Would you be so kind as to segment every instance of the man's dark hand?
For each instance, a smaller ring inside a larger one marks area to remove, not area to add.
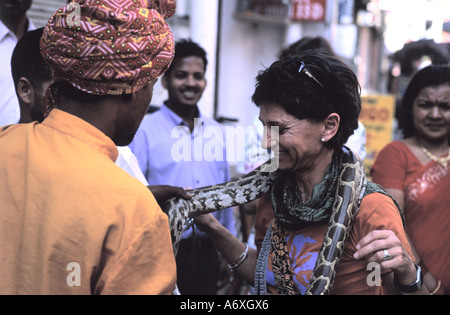
[[[181,198],[185,200],[188,200],[192,198],[192,196],[186,192],[184,188],[165,185],[150,185],[152,186],[148,186],[149,190],[151,191],[161,208],[162,208],[165,202],[170,199],[176,197]]]

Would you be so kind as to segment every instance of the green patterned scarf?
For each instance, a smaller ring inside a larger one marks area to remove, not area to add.
[[[314,188],[312,196],[310,200],[303,202],[300,192],[293,173],[286,172],[281,174],[275,182],[271,193],[274,212],[278,224],[280,228],[294,230],[313,224],[319,224],[328,221],[331,215],[335,198],[335,193],[338,183],[340,159],[337,153],[335,154],[331,163],[327,170],[322,182]]]

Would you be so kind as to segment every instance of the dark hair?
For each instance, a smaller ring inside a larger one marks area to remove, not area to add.
[[[34,87],[39,82],[46,80],[51,80],[52,76],[52,73],[50,68],[41,56],[39,47],[41,38],[43,33],[43,27],[35,30],[27,32],[23,36],[18,42],[13,52],[11,60],[11,70],[15,86],[17,86],[18,82],[21,77],[27,77]]]
[[[406,44],[402,49],[396,52],[393,56],[393,60],[400,63],[401,70],[401,74],[407,76],[412,76],[417,70],[414,64],[414,60],[420,60],[422,57],[427,56],[431,59],[433,65],[442,65],[450,63],[450,57],[449,53],[442,47],[436,43],[432,40],[425,40],[420,40]]]
[[[328,41],[324,38],[320,36],[315,37],[304,37],[292,44],[287,48],[280,52],[280,59],[284,59],[290,56],[298,55],[306,52],[310,50],[319,51],[330,54],[331,55],[335,55],[334,51]]]
[[[450,67],[445,65],[432,65],[417,72],[411,80],[404,94],[401,106],[400,113],[399,126],[403,133],[404,138],[410,138],[416,134],[416,128],[414,124],[413,109],[414,102],[421,91],[425,88],[439,86],[445,84],[450,84]]]
[[[315,121],[321,121],[331,114],[336,113],[340,116],[341,120],[339,129],[335,137],[326,144],[329,149],[337,149],[341,148],[358,127],[358,120],[361,110],[360,87],[357,77],[349,67],[335,57],[325,53],[314,51],[310,51],[300,55],[288,57],[273,64],[267,69],[260,72],[257,78],[256,89],[252,99],[257,106],[273,103],[281,106],[290,114],[299,119],[309,119]],[[312,75],[325,87],[323,88],[304,73],[299,72],[301,60]]]
[[[175,54],[174,59],[171,65],[167,71],[166,70],[165,76],[169,76],[177,60],[193,56],[199,57],[203,60],[205,73],[208,64],[207,55],[206,51],[200,46],[196,43],[189,39],[184,39],[177,42],[175,46]]]

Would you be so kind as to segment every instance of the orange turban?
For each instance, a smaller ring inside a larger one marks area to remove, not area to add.
[[[41,41],[41,52],[44,58],[54,70],[54,81],[66,81],[78,89],[90,94],[103,95],[114,95],[131,94],[141,89],[160,76],[169,68],[174,56],[174,37],[165,19],[175,14],[176,4],[174,0],[149,1],[145,0],[77,0],[71,5],[60,9],[51,17],[46,26]],[[46,111],[52,110],[48,107]]]

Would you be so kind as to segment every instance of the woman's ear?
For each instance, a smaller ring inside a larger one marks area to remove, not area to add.
[[[336,135],[340,125],[340,116],[336,113],[331,113],[324,121],[324,128],[322,136],[322,139],[326,141],[323,142],[327,142],[329,141]]]

